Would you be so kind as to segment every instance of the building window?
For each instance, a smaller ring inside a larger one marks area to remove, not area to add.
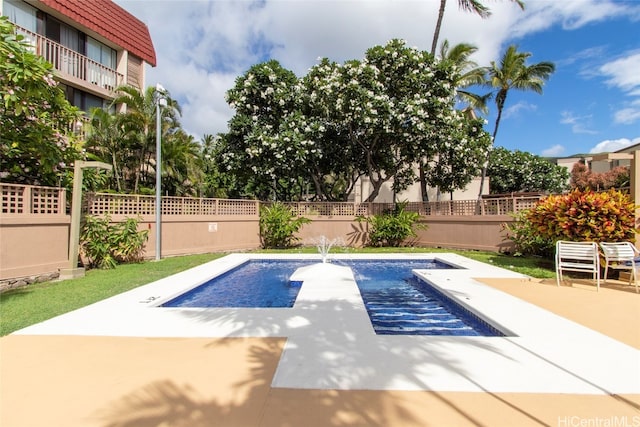
[[[22,1],[10,0],[4,0],[3,14],[8,17],[11,22],[32,32],[37,33],[37,9]]]
[[[106,45],[90,37],[87,37],[86,48],[87,46],[87,51],[86,55],[91,59],[109,68],[114,69],[116,68],[116,51],[112,49]]]
[[[115,112],[114,107],[110,106],[110,102],[104,99],[87,92],[81,90],[67,85],[61,85],[65,93],[65,97],[72,105],[77,107],[88,114],[92,108],[99,108],[108,109],[111,113]]]

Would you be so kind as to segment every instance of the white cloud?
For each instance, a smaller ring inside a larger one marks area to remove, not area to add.
[[[630,107],[619,110],[614,113],[614,122],[621,124],[632,124],[640,120],[640,106],[640,102],[635,102],[635,107]]]
[[[591,124],[592,117],[591,115],[581,116],[574,116],[572,112],[567,111],[563,111],[561,114],[561,118],[560,123],[570,125],[573,133],[582,134],[596,134],[597,132],[588,128]]]
[[[199,137],[206,133],[225,132],[227,123],[233,113],[224,100],[225,92],[233,86],[234,79],[256,63],[272,58],[299,75],[304,75],[319,57],[327,57],[338,62],[363,57],[366,49],[394,38],[404,38],[410,46],[429,51],[438,8],[436,2],[359,0],[355,1],[289,1],[273,0],[253,2],[245,1],[188,1],[115,0],[123,7],[148,25],[157,53],[157,68],[147,67],[146,83],[151,86],[160,81],[180,103],[183,109],[183,124],[186,130]],[[502,43],[508,36],[513,15],[520,12],[516,6],[497,3],[491,6],[494,13],[488,22],[472,14],[461,12],[456,5],[448,6],[439,40],[449,39],[452,44],[469,41],[469,34],[474,34],[474,41],[481,49],[474,59],[480,63],[487,63],[498,56]]]
[[[523,112],[532,112],[537,110],[537,105],[523,101],[519,102],[504,109],[503,118],[515,117],[519,116]]]
[[[526,1],[526,11],[524,15],[518,18],[514,25],[514,31],[517,36],[522,36],[547,29],[558,24],[567,30],[574,30],[590,23],[609,19],[620,16],[640,16],[640,7],[632,4],[626,4],[609,0],[598,0],[568,1]]]
[[[628,125],[640,121],[640,50],[625,52],[625,53],[618,58],[611,61],[599,67],[598,72],[603,76],[607,78],[606,83],[610,86],[617,88],[627,95],[635,99],[629,102],[622,101],[618,110],[613,113],[613,119],[615,123]]]
[[[161,82],[182,105],[184,129],[200,138],[205,133],[213,134],[226,131],[226,125],[233,113],[224,100],[224,93],[232,87],[235,77],[241,75],[252,65],[270,58],[280,61],[283,66],[302,76],[313,65],[318,57],[327,57],[338,62],[363,56],[366,49],[394,38],[404,38],[410,46],[429,51],[439,5],[438,1],[402,0],[393,1],[371,0],[354,0],[350,1],[322,0],[291,1],[285,0],[230,1],[180,0],[114,0],[149,26],[157,55],[157,68],[147,67],[146,81],[149,86]],[[460,11],[454,1],[448,1],[439,41],[447,39],[453,44],[471,41],[479,48],[473,59],[482,65],[498,58],[507,41],[560,24],[572,28],[625,13],[637,13],[633,5],[608,1],[585,0],[553,2],[527,0],[524,13],[512,2],[488,2],[493,16],[484,20],[473,14]],[[523,107],[514,105],[513,112]]]
[[[617,87],[626,92],[634,91],[640,89],[640,51],[625,52],[624,56],[610,62],[601,66],[599,70],[602,75],[608,77],[607,84]]]
[[[565,150],[565,147],[561,145],[558,144],[553,146],[543,150],[542,149],[541,156],[546,157],[558,157],[564,154]]]
[[[592,148],[589,152],[593,154],[597,153],[610,152],[614,152],[633,145],[640,144],[640,136],[633,139],[623,138],[612,140],[606,140],[602,141]]]

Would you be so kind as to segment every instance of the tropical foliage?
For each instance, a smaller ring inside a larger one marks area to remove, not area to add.
[[[486,67],[487,79],[485,84],[496,90],[494,99],[497,109],[497,114],[491,141],[495,144],[495,141],[508,95],[511,90],[532,91],[537,93],[541,93],[545,82],[555,70],[555,66],[552,62],[545,61],[527,66],[527,61],[532,54],[528,52],[519,52],[516,45],[511,45],[506,50],[501,59],[499,64],[492,60],[490,67]],[[482,172],[481,179],[479,198],[481,197],[484,180],[487,174],[487,169],[490,159],[488,155]]]
[[[502,230],[506,239],[511,240],[514,244],[515,249],[514,256],[531,255],[541,256],[548,259],[552,258],[555,248],[555,240],[538,232],[538,230],[534,223],[528,220],[529,211],[521,211],[513,215],[514,221],[502,224]]]
[[[261,205],[260,210],[260,235],[263,248],[288,248],[294,245],[299,239],[296,235],[303,225],[311,221],[307,218],[298,216],[288,207],[279,201],[271,204]]]
[[[371,192],[362,197],[373,202],[387,182],[395,195],[419,180],[425,201],[427,185],[449,193],[465,188],[482,170],[493,142],[483,127],[486,121],[475,117],[474,109],[485,113],[490,94],[479,97],[466,89],[484,83],[487,73],[496,92],[498,115],[494,132],[495,136],[508,89],[539,90],[554,66],[544,63],[527,66],[524,62],[529,55],[509,48],[500,67],[479,67],[470,58],[477,48],[465,43],[450,47],[447,41],[442,44],[439,58],[395,40],[367,50],[362,59],[337,63],[325,57],[300,78],[273,60],[252,66],[227,93],[227,101],[235,111],[226,134],[206,135],[199,142],[180,126],[180,105],[166,92],[153,87],[142,90],[128,86],[118,87],[111,107],[91,110],[84,144],[76,143],[72,133],[65,132],[78,116],[52,78],[51,66],[31,53],[14,33],[7,21],[3,20],[2,68],[3,102],[2,111],[3,129],[0,162],[3,181],[68,186],[73,159],[82,158],[110,163],[114,168],[110,175],[87,170],[85,184],[86,189],[149,194],[155,191],[157,169],[156,140],[161,138],[162,192],[167,195],[299,200],[345,201],[353,194],[357,182],[366,181]],[[458,1],[460,7],[484,16],[490,11],[479,2]],[[521,183],[517,180],[512,186],[552,188],[552,184]],[[165,98],[168,105],[158,108],[158,99]],[[469,107],[460,112],[455,106],[461,103]],[[156,133],[158,113],[160,117],[160,136]],[[541,177],[551,178],[543,167]],[[516,175],[511,168],[511,182]],[[501,184],[499,175],[494,185]]]
[[[490,66],[486,68],[487,76],[487,84],[496,90],[495,98],[495,102],[497,109],[497,114],[493,134],[493,141],[495,141],[506,102],[508,94],[512,90],[532,91],[541,94],[545,82],[555,70],[555,66],[552,62],[545,61],[530,65],[527,65],[527,60],[533,55],[528,52],[519,52],[516,45],[511,45],[506,50],[501,59],[499,64],[494,61],[492,61]]]
[[[25,184],[55,186],[69,182],[67,174],[68,168],[81,154],[77,143],[70,129],[76,122],[79,117],[78,110],[68,103],[61,88],[53,78],[52,66],[41,57],[32,52],[31,46],[23,40],[23,36],[15,34],[13,25],[4,17],[0,17],[0,93],[3,97],[0,105],[0,179],[5,182]]]
[[[419,228],[426,228],[426,226],[417,223],[420,215],[416,212],[412,212],[405,209],[407,203],[397,203],[393,211],[377,215],[365,217],[358,217],[357,220],[361,222],[367,222],[370,226],[367,245],[377,247],[398,247],[405,243],[408,238],[417,236],[415,230]]]
[[[555,244],[557,240],[607,242],[626,241],[634,241],[638,231],[635,227],[635,206],[628,194],[615,190],[604,192],[584,191],[576,189],[566,194],[552,195],[540,200],[534,208],[518,213],[512,223],[503,225],[506,238],[514,242],[516,249],[516,254],[552,256]]]
[[[444,40],[441,46],[439,56],[442,61],[448,61],[454,66],[457,71],[457,77],[454,83],[456,90],[456,95],[457,101],[471,108],[485,114],[488,112],[487,102],[490,98],[491,94],[479,95],[468,90],[469,86],[481,85],[485,83],[485,77],[486,69],[483,67],[479,67],[477,63],[469,58],[477,51],[477,47],[467,43],[461,43],[450,47],[448,40]]]
[[[88,215],[82,227],[80,238],[80,245],[82,256],[86,261],[89,267],[105,269],[113,268],[119,263],[141,262],[143,258],[144,246],[148,238],[148,230],[138,230],[139,219],[128,218],[121,222],[111,223],[110,216],[99,217]]]
[[[610,190],[605,192],[584,191],[577,189],[569,193],[560,195],[551,195],[543,199],[533,208],[529,212],[526,217],[540,236],[553,240],[590,241],[614,241],[635,240],[635,205],[628,195],[616,190]]]

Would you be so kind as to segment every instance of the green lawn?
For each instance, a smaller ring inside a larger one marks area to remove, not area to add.
[[[17,330],[85,306],[109,297],[157,280],[226,255],[222,253],[214,253],[168,258],[157,261],[148,261],[138,264],[121,265],[111,270],[89,270],[84,277],[70,280],[39,283],[0,294],[0,337]],[[429,248],[379,248],[355,249],[334,248],[331,253],[349,252],[356,253],[386,253],[390,252],[413,253],[452,252],[483,262],[538,278],[551,278],[555,275],[553,261],[530,257],[514,257],[490,252],[442,250]],[[302,248],[284,251],[261,251],[273,253],[317,253],[316,248]]]

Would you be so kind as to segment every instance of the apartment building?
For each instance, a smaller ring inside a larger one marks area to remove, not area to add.
[[[108,107],[114,97],[114,88],[125,84],[141,89],[145,88],[145,64],[156,66],[155,50],[147,26],[120,6],[109,0],[0,0],[0,13],[8,17],[37,53],[53,64],[55,75],[71,104],[84,111],[94,107]]]

